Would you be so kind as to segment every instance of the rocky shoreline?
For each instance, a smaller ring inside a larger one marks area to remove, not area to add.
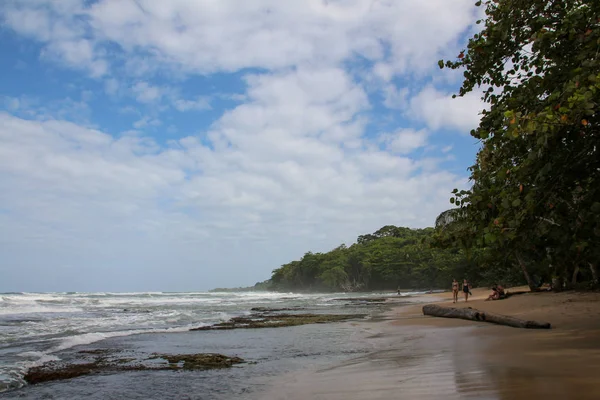
[[[168,371],[187,370],[196,371],[229,368],[239,364],[253,364],[253,361],[247,361],[239,357],[215,353],[201,353],[179,354],[154,353],[141,357],[125,350],[106,348],[98,348],[78,351],[77,357],[69,361],[52,361],[29,369],[24,376],[24,380],[29,384],[37,384],[46,382],[71,379],[86,375],[101,374],[111,374],[132,371]],[[242,329],[275,328],[346,321],[352,319],[364,318],[367,314],[320,314],[300,313],[296,314],[280,313],[282,311],[299,311],[299,308],[273,308],[258,307],[247,317],[235,317],[225,322],[190,329],[190,331],[210,331]]]
[[[58,362],[54,361],[29,369],[23,379],[29,384],[37,384],[52,381],[70,379],[86,375],[102,373],[111,373],[131,371],[162,370],[203,370],[225,368],[229,368],[236,364],[244,363],[246,361],[238,357],[231,357],[220,354],[209,353],[189,354],[154,354],[144,359],[131,358],[121,352],[103,349],[80,352],[85,358],[75,363]]]

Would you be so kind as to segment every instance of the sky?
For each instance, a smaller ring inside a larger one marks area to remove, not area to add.
[[[326,251],[389,224],[418,228],[433,226],[436,215],[448,208],[451,189],[468,187],[468,166],[473,164],[478,145],[468,132],[477,126],[483,106],[477,91],[463,98],[451,99],[462,81],[462,71],[439,70],[438,59],[454,59],[476,30],[479,10],[472,0],[168,0],[2,0],[0,8],[0,291],[188,291],[250,285],[269,278],[272,270],[309,252]]]

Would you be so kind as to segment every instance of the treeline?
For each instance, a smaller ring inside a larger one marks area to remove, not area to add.
[[[210,293],[219,292],[233,293],[234,292],[242,292],[263,291],[267,291],[272,290],[272,285],[270,280],[266,280],[261,282],[257,282],[254,286],[243,287],[229,288],[216,288],[209,290]]]
[[[497,274],[490,274],[485,267],[485,252],[481,251],[468,253],[459,248],[440,248],[435,246],[433,228],[413,229],[388,225],[373,233],[359,236],[356,243],[349,246],[342,245],[326,253],[307,253],[299,260],[290,262],[273,271],[270,289],[276,290],[319,291],[362,291],[408,289],[425,289],[448,288],[451,284],[452,278],[461,279],[467,278],[476,285],[488,283],[498,278]],[[522,275],[513,273],[502,273],[503,283],[522,283]]]

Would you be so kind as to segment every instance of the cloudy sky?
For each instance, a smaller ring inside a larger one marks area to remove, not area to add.
[[[431,226],[437,214],[449,207],[449,191],[467,185],[467,167],[472,164],[477,145],[467,132],[476,126],[481,105],[478,95],[454,100],[450,97],[460,84],[462,73],[438,69],[437,59],[455,57],[473,33],[478,11],[473,0],[168,0],[2,0],[0,8],[0,291],[202,290],[218,286],[249,285],[269,277],[272,270],[310,250],[323,252],[387,224],[415,227]]]

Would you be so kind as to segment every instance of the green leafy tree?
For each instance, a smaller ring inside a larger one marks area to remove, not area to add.
[[[453,276],[480,276],[473,271],[469,271],[469,264],[465,261],[464,252],[453,249],[447,249],[431,246],[435,232],[433,229],[412,229],[388,225],[373,233],[359,236],[357,242],[349,247],[342,245],[326,253],[306,253],[301,260],[290,262],[273,271],[270,286],[275,289],[311,291],[345,291],[394,290],[398,287],[407,288],[447,288]]]
[[[532,290],[538,285],[533,275],[551,275],[561,283],[571,274],[576,278],[581,266],[589,266],[591,279],[597,280],[596,264],[600,254],[600,192],[599,117],[598,108],[600,101],[600,1],[491,0],[475,4],[485,8],[484,29],[470,39],[467,47],[455,61],[440,62],[440,67],[463,69],[465,80],[457,95],[462,96],[478,87],[484,90],[483,99],[489,106],[489,110],[483,110],[480,125],[470,133],[482,143],[475,164],[470,168],[473,187],[470,191],[454,192],[451,202],[460,208],[456,237],[472,247],[486,248],[494,256],[519,266]]]

